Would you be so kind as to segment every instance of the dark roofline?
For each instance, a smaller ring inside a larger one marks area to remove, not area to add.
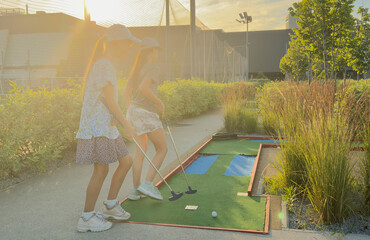
[[[8,15],[0,16],[0,19],[13,18],[19,18],[23,17],[32,18],[38,17],[53,16],[61,16],[77,20],[84,20],[61,12],[53,13],[49,13],[41,11],[39,12],[41,13],[28,14],[24,14]]]
[[[147,29],[160,28],[161,30],[166,28],[166,26],[127,26],[128,29],[139,29],[137,30]],[[172,28],[179,29],[183,28],[187,29],[190,28],[190,25],[169,25],[170,29]],[[201,30],[198,26],[197,29],[197,30]],[[210,29],[208,30],[212,30],[214,29]],[[206,31],[208,31],[207,29]]]
[[[274,29],[272,30],[264,30],[250,31],[247,32],[251,33],[257,33],[270,32],[268,33],[275,32],[291,31],[293,30],[289,29]],[[233,32],[223,32],[226,34],[235,34],[242,33],[246,34],[246,31],[239,31],[235,32],[235,31]]]
[[[164,28],[167,26],[127,26],[127,28],[139,28],[137,29],[143,28],[141,29],[150,28]],[[191,26],[187,25],[170,25],[170,27],[178,27],[180,28],[182,27],[186,28]]]

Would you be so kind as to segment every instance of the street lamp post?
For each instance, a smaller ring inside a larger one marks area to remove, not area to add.
[[[247,12],[242,12],[244,13],[239,13],[241,20],[236,19],[237,22],[244,24],[246,24],[247,28],[246,35],[246,69],[245,78],[247,82],[249,79],[249,50],[248,33],[248,23],[252,22],[252,16],[248,16]]]

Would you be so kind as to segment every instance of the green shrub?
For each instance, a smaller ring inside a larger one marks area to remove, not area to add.
[[[256,76],[254,77],[257,79],[267,79],[267,76],[262,72],[258,72]]]
[[[270,79],[266,78],[263,78],[259,79],[252,79],[248,80],[249,83],[253,83],[254,84],[258,87],[261,87],[270,82],[273,82]]]
[[[16,176],[26,169],[40,171],[46,168],[48,162],[57,161],[61,158],[65,150],[75,148],[76,144],[75,136],[78,129],[82,103],[81,86],[71,80],[67,83],[71,88],[50,90],[45,87],[37,89],[24,89],[12,83],[12,94],[0,99],[0,179]],[[168,119],[178,119],[198,115],[219,105],[220,101],[220,94],[223,84],[209,83],[198,80],[178,80],[174,82],[167,82],[159,87],[159,95],[164,101]],[[118,84],[119,92],[122,93],[126,84],[127,79],[119,79]],[[119,104],[125,112],[122,94],[119,94]],[[123,129],[119,126],[119,131],[123,136]]]
[[[198,79],[186,80],[179,79],[175,81],[167,81],[158,88],[158,95],[160,99],[164,102],[166,115],[167,119],[171,120],[176,119],[180,119],[195,116],[200,114],[204,112],[217,107],[220,103],[220,93],[225,84],[210,82],[210,83],[202,81]]]
[[[0,129],[0,178],[16,176],[21,171],[26,169],[39,170],[45,168],[47,161],[54,161],[62,156],[63,151],[70,147],[73,147],[75,142],[75,135],[78,127],[81,105],[80,86],[75,85],[75,88],[67,89],[56,89],[49,92],[45,87],[38,90],[28,89],[24,91],[14,83],[12,83],[12,94],[2,100],[3,104],[0,109],[0,120],[1,124]]]

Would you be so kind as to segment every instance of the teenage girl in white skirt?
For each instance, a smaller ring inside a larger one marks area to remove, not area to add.
[[[117,24],[107,29],[105,36],[98,40],[85,75],[84,88],[84,98],[79,129],[76,138],[78,138],[76,159],[77,163],[94,165],[94,170],[86,191],[86,197],[84,210],[81,217],[78,222],[77,230],[81,232],[94,231],[103,231],[112,227],[112,223],[107,221],[106,218],[111,218],[119,220],[126,220],[130,217],[129,213],[122,209],[117,199],[118,193],[129,169],[132,167],[132,159],[121,136],[119,134],[112,117],[107,107],[124,125],[125,135],[132,138],[134,134],[132,127],[127,121],[118,104],[118,93],[116,72],[113,65],[113,62],[124,58],[129,47],[135,39],[126,27]],[[107,199],[101,212],[94,212],[96,202],[109,169],[109,164],[117,161],[119,162],[112,178],[109,193]],[[102,98],[104,98],[105,104],[103,103]]]
[[[159,43],[154,38],[143,38],[141,44],[141,50],[138,54],[135,64],[131,72],[130,78],[124,92],[125,102],[128,108],[127,115],[127,119],[133,126],[137,136],[136,139],[141,147],[146,151],[148,139],[153,143],[156,150],[155,155],[152,160],[154,165],[159,169],[162,164],[167,152],[167,148],[165,135],[160,117],[164,117],[164,106],[162,102],[157,96],[157,88],[160,83],[159,76],[159,67],[155,64],[157,60],[160,49]],[[152,183],[156,173],[153,167],[150,166],[145,181],[141,184],[141,175],[144,156],[137,146],[133,162],[133,181],[134,187],[129,195],[129,199],[134,200],[138,200],[146,195],[157,200],[162,200],[163,198],[160,192]],[[131,102],[129,97],[132,92],[132,97]]]

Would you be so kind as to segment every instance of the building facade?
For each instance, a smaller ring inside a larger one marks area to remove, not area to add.
[[[34,14],[28,14],[23,11],[17,11],[3,10],[4,14],[0,15],[0,72],[1,88],[5,90],[11,80],[16,80],[29,87],[37,87],[42,85],[47,81],[63,78],[74,78],[83,76],[93,47],[96,41],[104,32],[106,28],[98,25],[94,22],[82,20],[62,13],[52,13],[38,12]],[[196,76],[207,81],[227,82],[239,81],[244,78],[246,64],[246,32],[225,32],[219,29],[213,30],[197,28],[196,61],[193,65],[196,67]],[[130,31],[139,38],[153,37],[158,39],[163,49],[158,62],[161,68],[161,78],[168,80],[191,77],[191,35],[190,26],[155,26],[151,27],[129,27]],[[284,55],[288,47],[290,29],[284,30],[260,31],[249,32],[249,78],[265,76],[271,79],[283,79],[279,66],[280,60]],[[129,50],[128,58],[120,66],[120,75],[127,78],[139,49],[137,44]]]
[[[16,80],[27,86],[34,87],[40,86],[43,82],[62,77],[69,77],[80,76],[84,69],[89,58],[92,46],[98,37],[104,33],[105,28],[98,26],[92,22],[87,22],[67,15],[62,13],[53,13],[49,14],[42,12],[35,14],[15,14],[0,16],[0,78],[2,81],[2,87],[5,88],[9,80]]]

